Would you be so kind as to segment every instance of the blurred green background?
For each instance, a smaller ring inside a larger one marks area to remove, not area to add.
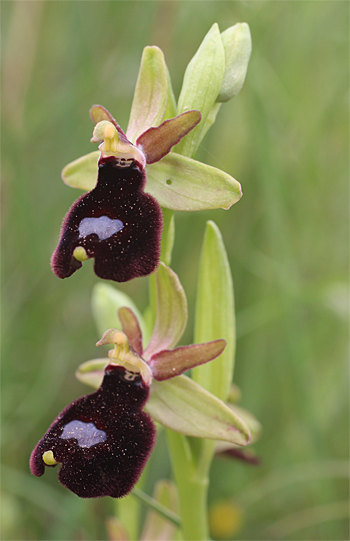
[[[142,50],[145,45],[159,45],[164,52],[177,96],[185,68],[211,25],[217,21],[222,31],[239,21],[250,24],[254,49],[242,93],[221,108],[216,124],[207,134],[196,158],[229,172],[242,183],[244,197],[229,211],[176,213],[176,241],[172,266],[179,275],[189,299],[190,321],[182,343],[191,343],[199,253],[206,220],[213,219],[222,230],[235,284],[238,341],[235,380],[243,392],[242,405],[253,412],[264,426],[263,437],[254,447],[263,462],[257,467],[219,458],[213,464],[209,497],[211,507],[226,501],[237,515],[236,524],[225,532],[213,521],[213,538],[259,539],[348,540],[348,349],[348,156],[349,6],[348,2],[270,1],[2,1],[2,215],[3,307],[2,392],[2,540],[106,540],[105,519],[113,513],[112,498],[83,501],[59,485],[53,469],[39,479],[30,475],[28,465],[29,454],[59,411],[70,401],[90,391],[73,378],[77,364],[101,354],[94,345],[99,338],[90,311],[91,289],[98,281],[88,263],[68,280],[59,281],[50,270],[50,256],[57,243],[61,219],[79,193],[60,182],[62,166],[95,148],[89,142],[93,127],[87,111],[94,102],[106,106],[126,130]],[[164,436],[160,437],[152,464],[148,492],[157,478],[171,476]],[[143,310],[147,304],[147,279],[138,279],[120,286]]]

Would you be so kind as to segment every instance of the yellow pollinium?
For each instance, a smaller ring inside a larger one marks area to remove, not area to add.
[[[88,260],[89,258],[86,251],[82,246],[79,246],[75,248],[73,252],[73,256],[76,257],[74,258],[81,262]]]
[[[119,138],[118,133],[114,126],[112,124],[108,125],[104,128],[104,148],[105,152],[112,152],[114,153],[118,151],[118,144]]]
[[[42,456],[42,459],[45,464],[49,466],[53,466],[59,463],[54,459],[53,451],[51,450],[44,452]]]
[[[152,375],[151,370],[147,364],[130,346],[127,336],[121,331],[114,329],[110,329],[104,333],[100,341],[96,344],[97,346],[109,344],[114,344],[114,350],[110,350],[108,354],[110,361],[115,364],[122,366],[128,371],[140,373],[145,383],[149,386],[152,380]]]
[[[97,123],[94,129],[93,134],[91,141],[95,143],[103,141],[100,147],[101,152],[109,154],[117,154],[118,150],[119,136],[117,130],[113,124],[110,121],[104,120]]]
[[[102,120],[96,124],[93,132],[93,136],[90,141],[94,143],[98,143],[101,142],[99,149],[102,157],[107,157],[114,156],[126,162],[135,161],[140,164],[142,168],[146,166],[146,159],[142,151],[135,146],[118,132],[115,126],[110,121]]]

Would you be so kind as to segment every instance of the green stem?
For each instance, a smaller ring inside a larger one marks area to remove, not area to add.
[[[161,244],[161,255],[160,259],[168,266],[170,265],[175,236],[175,230],[174,211],[166,208],[162,208],[163,220],[163,228]]]
[[[194,460],[188,440],[186,437],[180,434],[167,430],[168,443],[171,457],[173,470],[178,490],[181,520],[183,537],[185,541],[206,541],[209,539],[207,510],[207,494],[209,482],[207,475],[200,475],[196,468]]]
[[[164,208],[162,209],[163,217],[163,230],[161,244],[161,260],[165,265],[169,266],[171,262],[172,251],[174,242],[175,232],[174,211]],[[155,276],[153,273],[149,278],[149,295],[150,303],[148,308],[145,313],[146,320],[150,329],[153,329],[154,324],[156,317],[156,304],[157,300],[156,295],[156,283]]]
[[[216,442],[213,440],[202,440],[201,443],[201,453],[200,453],[197,465],[197,476],[204,478],[208,478],[211,464],[215,452],[215,448]]]
[[[128,539],[131,541],[136,541],[139,539],[140,521],[140,513],[141,509],[140,502],[138,499],[132,497],[132,493],[125,497],[126,498],[117,499],[115,504],[116,506],[116,514],[123,525],[128,535]],[[137,484],[134,488],[134,491],[144,488],[148,475],[150,464],[150,462],[148,462]]]
[[[181,526],[181,521],[179,517],[174,513],[156,500],[141,490],[136,487],[133,490],[132,495],[134,496],[150,508],[158,513],[171,522],[177,526]]]

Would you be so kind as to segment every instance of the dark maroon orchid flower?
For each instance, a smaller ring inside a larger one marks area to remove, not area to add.
[[[152,196],[144,192],[146,181],[145,164],[156,162],[170,152],[171,148],[199,122],[201,117],[199,111],[189,111],[154,128],[150,128],[141,135],[133,145],[110,114],[102,106],[94,106],[90,112],[92,119],[96,122],[92,142],[102,142],[99,148],[101,153],[98,164],[98,176],[95,188],[78,199],[67,214],[62,225],[60,241],[51,259],[52,271],[60,278],[68,277],[81,267],[83,261],[91,258],[95,258],[94,271],[101,278],[122,282],[152,273],[159,263],[162,226],[162,214],[160,205]]]
[[[124,367],[111,364],[106,367],[103,382],[96,392],[78,399],[63,410],[34,449],[30,459],[30,467],[33,474],[39,476],[44,474],[46,466],[54,466],[58,463],[62,463],[58,476],[61,483],[80,497],[91,498],[104,496],[121,497],[130,492],[140,476],[155,443],[156,430],[153,420],[142,409],[149,396],[149,387],[143,380],[141,374],[128,371]]]
[[[92,191],[79,198],[74,204],[64,220],[59,244],[52,257],[52,269],[59,278],[68,277],[82,266],[82,260],[95,257],[94,269],[96,274],[101,278],[122,282],[151,273],[158,264],[160,253],[160,241],[162,226],[162,216],[160,207],[153,197],[143,192],[146,177],[144,172],[136,162],[127,167],[121,168],[114,157],[100,159],[97,185]]]

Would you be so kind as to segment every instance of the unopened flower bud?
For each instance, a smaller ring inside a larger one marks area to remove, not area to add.
[[[223,44],[225,53],[225,70],[221,89],[216,102],[225,102],[229,100],[241,90],[245,79],[252,46],[251,43],[251,37],[249,27],[247,23],[239,23],[229,28],[221,34]]]

